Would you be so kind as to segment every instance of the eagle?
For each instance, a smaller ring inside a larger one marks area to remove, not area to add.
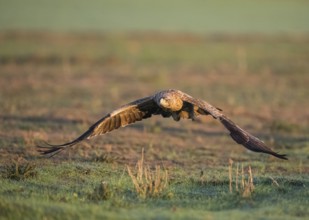
[[[271,149],[262,141],[240,127],[222,113],[221,109],[217,108],[205,101],[191,96],[179,90],[171,89],[160,91],[153,95],[136,100],[125,105],[117,109],[106,115],[95,123],[86,131],[76,139],[70,142],[58,145],[53,145],[45,142],[44,145],[39,145],[38,150],[41,154],[52,157],[63,150],[73,146],[87,139],[110,132],[121,127],[149,118],[153,115],[160,115],[165,118],[172,117],[175,121],[179,121],[181,119],[192,119],[192,120],[201,115],[209,115],[216,119],[218,119],[229,132],[232,139],[237,143],[252,151],[264,153],[272,155],[278,158],[287,160],[286,155],[276,153]]]

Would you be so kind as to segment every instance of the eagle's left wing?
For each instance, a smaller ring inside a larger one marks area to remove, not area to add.
[[[208,114],[212,115],[215,119],[219,119],[221,123],[225,126],[225,128],[229,130],[230,134],[230,135],[233,139],[237,143],[242,145],[248,149],[255,152],[260,152],[272,155],[278,158],[287,160],[287,156],[283,154],[279,154],[270,149],[265,143],[258,138],[254,136],[240,127],[231,120],[221,112],[221,111],[205,101],[204,101],[200,99],[196,99],[185,93],[178,91],[180,96],[181,97],[183,101],[190,103],[196,106],[204,111]]]

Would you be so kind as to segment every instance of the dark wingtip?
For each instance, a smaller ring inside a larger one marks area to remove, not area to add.
[[[280,159],[288,160],[287,155],[283,154],[279,154],[273,151],[271,148],[267,147],[265,143],[258,138],[252,135],[246,131],[241,128],[225,116],[221,116],[220,120],[223,125],[230,131],[230,135],[235,142],[242,145],[251,151],[264,153],[272,155]]]
[[[269,154],[280,159],[288,160],[287,155],[285,154],[280,154],[275,152],[270,148],[266,146],[264,142],[263,142],[259,139],[251,135],[250,134],[250,139],[244,144],[242,145],[244,146],[248,149],[253,151],[258,152]]]
[[[276,157],[281,159],[288,160],[287,156],[288,155],[284,154],[273,153],[272,155]]]
[[[37,145],[37,150],[41,155],[45,156],[52,157],[61,152],[64,148],[65,147],[53,145],[46,143],[48,142],[43,142],[43,145]],[[46,146],[43,146],[44,145]]]

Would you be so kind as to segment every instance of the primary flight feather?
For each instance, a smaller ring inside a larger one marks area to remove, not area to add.
[[[221,110],[200,99],[196,99],[185,93],[178,90],[170,89],[168,90],[161,91],[151,96],[136,100],[123,106],[108,114],[91,126],[88,130],[75,140],[61,145],[53,145],[46,143],[47,146],[38,146],[40,152],[44,155],[48,155],[53,156],[61,151],[78,143],[84,140],[95,136],[104,134],[125,126],[150,117],[153,115],[160,115],[164,117],[172,117],[175,121],[179,121],[181,118],[186,119],[193,119],[200,115],[210,115],[221,122],[229,132],[233,140],[242,145],[251,151],[269,154],[281,159],[287,159],[286,155],[278,154],[265,145],[261,140],[241,128],[222,113]]]

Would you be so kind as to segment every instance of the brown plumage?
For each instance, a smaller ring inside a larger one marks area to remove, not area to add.
[[[153,115],[160,115],[164,117],[172,117],[175,121],[179,121],[181,118],[188,119],[193,119],[200,115],[210,115],[221,122],[229,132],[234,141],[252,151],[270,154],[281,159],[287,159],[285,155],[278,154],[265,145],[262,141],[241,128],[232,121],[221,112],[221,109],[216,108],[205,101],[191,97],[191,96],[178,90],[171,89],[167,90],[161,91],[151,96],[147,97],[131,102],[108,114],[90,127],[86,132],[76,139],[67,143],[59,145],[53,145],[46,143],[47,146],[38,146],[41,154],[53,156],[61,151],[78,143],[86,139],[89,139],[95,136],[104,134],[111,131],[150,117]]]

